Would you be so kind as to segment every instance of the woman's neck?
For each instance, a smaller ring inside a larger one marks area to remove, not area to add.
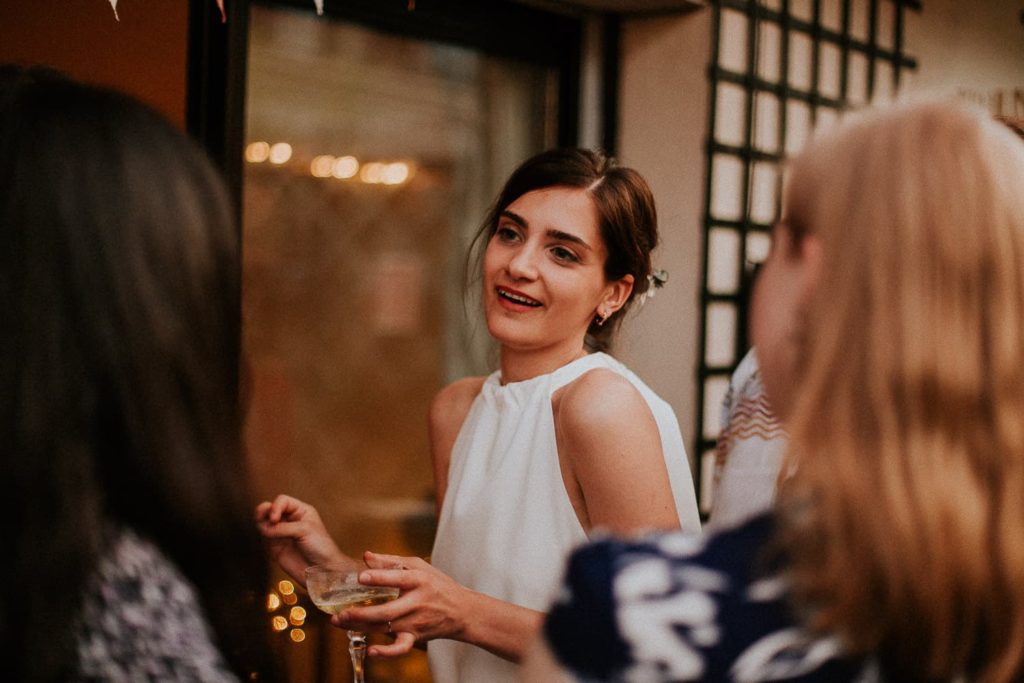
[[[578,346],[574,345],[552,348],[523,350],[501,346],[501,384],[506,384],[528,380],[552,372],[565,365],[586,355],[587,352],[582,343]]]

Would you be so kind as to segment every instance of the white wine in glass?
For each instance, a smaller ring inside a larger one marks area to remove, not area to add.
[[[322,611],[332,615],[336,614],[348,608],[383,604],[398,597],[400,589],[391,587],[366,586],[359,583],[358,578],[359,572],[346,569],[338,569],[314,564],[305,570],[307,591],[313,603]],[[366,648],[366,634],[358,631],[347,631],[355,683],[365,683],[364,666]]]

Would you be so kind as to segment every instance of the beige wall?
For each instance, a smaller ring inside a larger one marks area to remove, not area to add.
[[[622,327],[617,354],[675,408],[689,452],[694,432],[700,284],[703,255],[702,225],[705,176],[704,146],[708,111],[708,83],[705,69],[710,51],[711,11],[702,10],[686,15],[626,20],[622,40],[619,156],[625,164],[635,167],[648,179],[657,202],[662,245],[655,255],[655,266],[669,270],[669,283]]]
[[[624,325],[617,353],[675,408],[688,448],[692,446],[695,421],[700,282],[703,253],[704,145],[706,137],[708,88],[706,70],[710,53],[711,10],[703,9],[688,14],[625,20],[623,34],[620,104],[620,159],[641,171],[650,181],[659,209],[662,245],[655,264],[671,271],[669,285]],[[1023,0],[986,0],[972,3],[959,0],[927,0],[921,13],[907,13],[904,50],[919,60],[919,70],[905,81],[905,93],[981,93],[986,102],[1002,91],[1004,107],[1012,106],[1014,93],[1024,90],[1024,30],[1018,17],[1024,6]]]
[[[1024,117],[1024,30],[1020,16],[1024,9],[1024,0],[982,0],[971,2],[960,0],[927,0],[924,11],[916,16],[911,16],[906,28],[906,51],[918,59],[919,69],[909,77],[905,92],[917,95],[961,95],[990,108],[995,114],[1014,115]]]

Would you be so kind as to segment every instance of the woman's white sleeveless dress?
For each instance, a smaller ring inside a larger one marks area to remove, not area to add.
[[[594,353],[572,362],[549,374],[502,386],[498,371],[488,377],[471,407],[451,452],[446,494],[431,559],[432,564],[469,589],[542,612],[552,604],[569,552],[588,539],[565,490],[557,453],[551,401],[552,393],[594,368],[608,368],[629,380],[643,395],[657,423],[674,498],[683,530],[699,532],[700,524],[692,478],[677,420],[670,407],[625,366],[605,353]],[[518,667],[476,646],[450,640],[434,640],[427,646],[434,683],[496,683],[517,681]]]

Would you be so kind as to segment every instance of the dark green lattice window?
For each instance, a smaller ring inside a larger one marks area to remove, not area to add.
[[[905,10],[921,10],[920,0],[712,0],[712,52],[709,68],[710,90],[704,223],[705,247],[700,330],[700,356],[695,438],[702,512],[708,511],[715,442],[720,428],[720,409],[732,371],[747,351],[746,310],[752,271],[768,254],[770,228],[780,208],[783,157],[798,151],[812,132],[832,124],[847,110],[891,101],[897,94],[905,70],[916,68],[916,61],[903,52]]]

